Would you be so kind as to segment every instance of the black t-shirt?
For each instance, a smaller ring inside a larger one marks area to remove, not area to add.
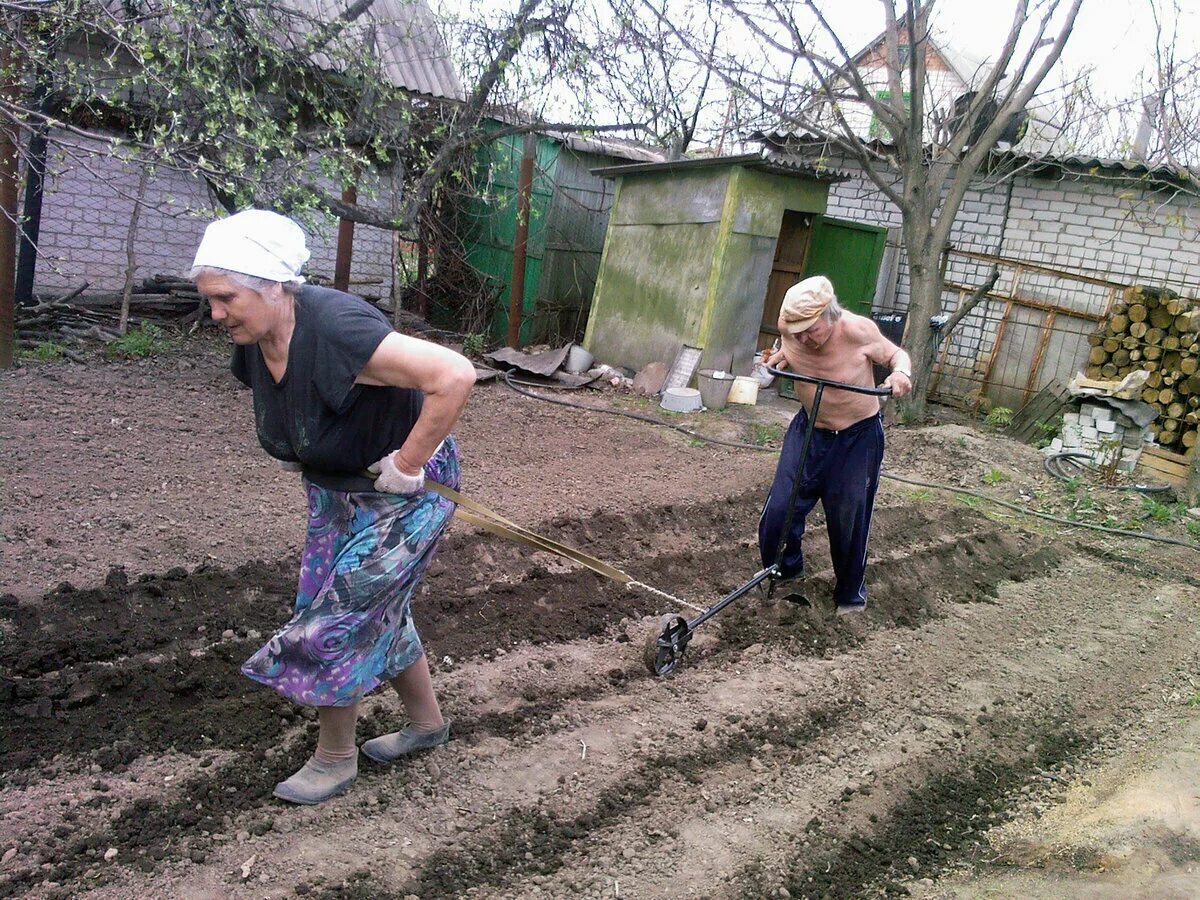
[[[302,463],[305,477],[324,488],[347,491],[373,491],[373,481],[359,473],[404,442],[421,412],[423,396],[418,390],[355,384],[357,378],[376,349],[392,329],[385,316],[364,300],[336,290],[304,285],[295,297],[295,328],[289,344],[287,369],[280,383],[275,382],[257,345],[235,346],[231,367],[234,375],[253,390],[257,436],[266,452],[277,459]]]

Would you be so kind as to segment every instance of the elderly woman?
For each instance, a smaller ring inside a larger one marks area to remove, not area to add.
[[[306,285],[299,273],[309,256],[302,230],[288,218],[267,211],[247,210],[208,225],[190,275],[210,304],[213,320],[225,328],[234,343],[232,373],[252,389],[259,442],[285,468],[301,470],[308,503],[308,527],[293,618],[242,666],[243,673],[302,705],[317,707],[320,727],[315,753],[298,772],[276,786],[275,795],[292,803],[315,804],[345,791],[357,776],[356,720],[362,696],[386,681],[397,691],[410,721],[403,730],[366,741],[361,750],[379,763],[446,742],[449,732],[433,690],[428,666],[411,614],[412,595],[451,519],[455,505],[424,488],[424,478],[457,488],[459,477],[458,453],[451,433],[475,380],[472,364],[454,351],[392,331],[384,315],[361,299],[335,290]]]

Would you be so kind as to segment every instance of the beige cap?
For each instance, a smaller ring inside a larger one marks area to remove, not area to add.
[[[780,312],[780,322],[781,330],[790,334],[799,334],[811,327],[820,317],[835,298],[833,287],[829,279],[824,276],[813,276],[798,282],[785,293]]]

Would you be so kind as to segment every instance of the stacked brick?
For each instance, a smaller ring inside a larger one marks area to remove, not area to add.
[[[1149,373],[1141,398],[1159,413],[1151,427],[1157,444],[1190,456],[1195,452],[1200,419],[1200,304],[1180,297],[1170,290],[1138,286],[1126,290],[1123,300],[1114,305],[1112,314],[1101,330],[1088,337],[1091,348],[1086,373],[1089,378],[1117,380],[1141,368]]]
[[[1148,432],[1122,413],[1103,404],[1084,402],[1078,412],[1066,413],[1063,417],[1063,427],[1060,437],[1054,440],[1050,448],[1052,452],[1072,451],[1086,452],[1098,466],[1110,465],[1120,472],[1132,472],[1138,463]]]

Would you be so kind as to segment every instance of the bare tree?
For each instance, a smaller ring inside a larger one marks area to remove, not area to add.
[[[923,416],[937,334],[930,320],[941,312],[943,283],[940,260],[965,194],[1000,138],[1011,129],[1060,58],[1083,0],[1016,0],[1010,26],[971,86],[948,111],[938,104],[930,69],[931,23],[937,0],[880,0],[882,18],[878,51],[868,60],[832,26],[826,12],[832,5],[822,0],[721,0],[722,8],[750,39],[737,43],[755,47],[753,58],[742,52],[727,53],[714,64],[725,85],[757,104],[764,129],[801,135],[813,154],[840,154],[859,164],[866,178],[899,210],[911,287],[907,344],[914,361],[914,392],[903,411],[908,419]],[[696,44],[681,28],[672,31],[701,60],[708,48]]]
[[[608,0],[608,7],[598,4],[594,27],[598,37],[593,62],[598,75],[596,90],[617,113],[617,118],[647,123],[638,135],[651,144],[661,147],[671,159],[680,159],[699,140],[719,138],[716,121],[728,102],[723,85],[714,75],[714,64],[722,34],[721,18],[715,16],[712,3],[695,6],[694,14],[683,18],[678,15],[679,4],[668,0]],[[687,31],[686,42],[677,38],[675,31]],[[696,48],[700,58],[693,58],[689,46]]]

